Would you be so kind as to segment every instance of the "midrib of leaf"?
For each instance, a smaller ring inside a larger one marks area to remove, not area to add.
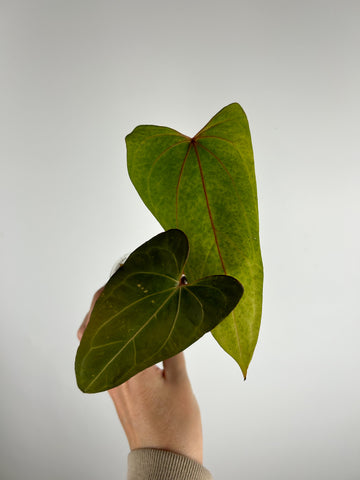
[[[196,155],[200,173],[202,184],[203,190],[205,197],[208,212],[210,221],[214,236],[216,245],[221,263],[224,272],[226,275],[226,270],[222,256],[218,240],[214,223],[210,206],[209,202],[206,188],[205,181],[201,164],[200,158],[197,147],[195,141],[193,141],[194,148]]]
[[[164,306],[170,299],[174,296],[178,289],[176,288],[175,290],[160,306],[141,327],[126,343],[107,363],[101,370],[95,378],[88,384],[86,388],[89,389],[94,382],[99,378],[108,367],[122,352],[141,332],[151,321]],[[90,347],[89,351],[85,357],[84,356],[83,362],[88,354],[92,349],[92,347]]]
[[[199,142],[198,141],[199,146],[205,150],[216,159],[225,172],[228,176],[233,186],[233,190],[235,195],[244,214],[244,216],[247,227],[248,232],[251,233],[251,228],[249,222],[247,213],[244,206],[237,189],[235,182],[230,173],[225,166],[221,160],[210,150]],[[253,251],[254,254],[255,252],[253,242],[251,242],[251,246]]]

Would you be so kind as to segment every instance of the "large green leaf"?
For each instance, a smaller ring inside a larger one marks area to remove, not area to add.
[[[126,137],[129,175],[143,201],[165,229],[178,228],[185,232],[190,241],[190,254],[185,273],[191,281],[205,275],[225,273],[235,277],[244,285],[244,297],[230,316],[212,332],[218,342],[239,364],[245,377],[257,341],[260,325],[262,302],[263,271],[259,240],[257,195],[253,156],[250,133],[246,116],[240,105],[233,103],[223,109],[211,119],[209,123],[192,138],[166,127],[145,125],[138,127]]]
[[[184,281],[183,273],[189,250],[188,241],[184,233],[174,229],[158,235],[141,246],[131,254],[125,263],[110,279],[96,303],[76,355],[75,367],[78,385],[83,392],[92,393],[110,389],[122,383],[140,371],[158,362],[168,358],[182,351],[220,323],[237,304],[243,292],[241,284],[233,277],[221,275],[208,277],[190,284]]]

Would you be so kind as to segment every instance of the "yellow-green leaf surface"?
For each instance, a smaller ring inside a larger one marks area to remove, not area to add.
[[[87,394],[107,390],[121,384],[140,371],[182,351],[220,323],[237,304],[243,292],[241,284],[233,277],[222,275],[212,276],[187,284],[183,276],[184,268],[189,252],[188,240],[182,231],[174,229],[158,235],[147,242],[133,252],[122,267],[111,277],[96,303],[78,349],[75,362],[75,370],[79,388]]]
[[[213,331],[216,340],[239,364],[245,377],[257,341],[260,325],[262,305],[263,271],[259,240],[257,193],[252,146],[247,118],[239,104],[233,103],[223,109],[203,128],[192,138],[166,127],[146,125],[137,127],[126,138],[129,175],[143,201],[165,229],[178,228],[185,232],[190,242],[190,254],[185,273],[190,281],[207,275],[218,274],[232,275],[244,285],[244,297],[230,316]]]

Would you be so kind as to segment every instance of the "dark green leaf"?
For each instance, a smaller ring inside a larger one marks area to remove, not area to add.
[[[188,240],[183,232],[174,229],[158,235],[141,246],[131,254],[125,263],[110,279],[96,303],[76,356],[75,367],[78,385],[83,392],[92,393],[110,389],[122,383],[145,368],[179,353],[221,322],[237,304],[244,290],[237,280],[229,276],[211,276],[190,284],[184,284],[183,277],[184,268],[188,255]]]
[[[144,202],[165,229],[179,228],[185,232],[190,241],[190,254],[185,273],[191,281],[205,275],[218,274],[228,274],[238,279],[244,285],[244,297],[232,314],[212,332],[220,344],[239,364],[245,377],[257,341],[260,324],[262,305],[263,269],[259,241],[257,194],[251,139],[246,115],[240,106],[234,103],[221,110],[198,134],[191,138],[169,128],[157,126],[138,126],[126,139],[128,158],[128,168],[131,179]]]

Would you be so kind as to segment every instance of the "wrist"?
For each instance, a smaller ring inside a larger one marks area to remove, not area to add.
[[[211,474],[200,462],[181,454],[167,450],[151,448],[144,448],[142,449],[136,449],[131,451],[128,457],[128,480],[147,480],[148,478],[157,479],[182,480],[212,480]]]

